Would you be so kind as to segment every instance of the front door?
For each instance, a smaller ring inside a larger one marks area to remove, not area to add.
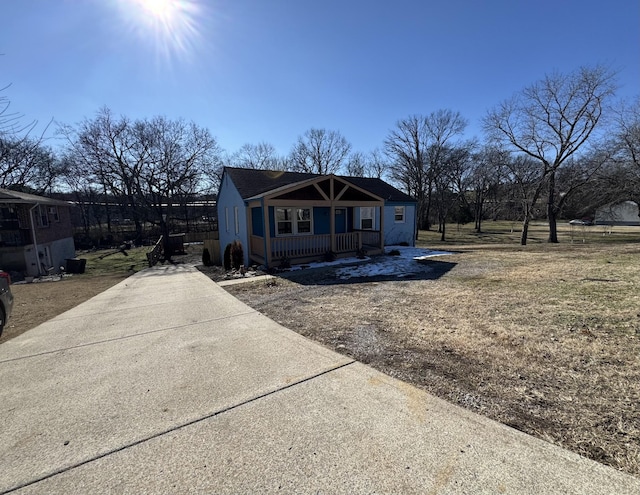
[[[347,233],[347,222],[346,218],[347,216],[346,208],[335,208],[335,234]]]

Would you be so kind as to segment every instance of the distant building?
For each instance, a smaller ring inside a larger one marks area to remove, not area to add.
[[[640,220],[639,207],[637,203],[633,201],[625,201],[618,203],[612,203],[601,207],[596,210],[594,222],[597,225],[623,225],[636,226],[640,225]]]
[[[61,266],[65,266],[66,260],[75,256],[75,249],[70,210],[72,205],[67,202],[15,191],[0,189],[0,269],[7,271],[20,272],[28,276],[44,275],[50,272],[58,272]]]

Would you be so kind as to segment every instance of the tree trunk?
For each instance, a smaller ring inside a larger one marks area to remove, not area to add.
[[[482,193],[476,194],[475,211],[475,229],[477,233],[481,233],[482,225],[483,207],[484,199]]]
[[[558,243],[557,230],[557,211],[555,205],[555,172],[551,172],[549,175],[549,185],[547,207],[547,216],[549,224],[549,234],[548,243]]]
[[[441,237],[440,239],[443,243],[445,240],[445,222],[443,221],[441,225]]]
[[[524,247],[527,243],[528,230],[530,219],[529,213],[526,213],[523,222],[521,237],[520,244]]]

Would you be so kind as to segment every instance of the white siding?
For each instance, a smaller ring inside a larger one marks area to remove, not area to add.
[[[416,211],[415,204],[410,204],[390,203],[385,205],[384,210],[384,241],[385,245],[397,245],[401,243],[407,243],[411,246],[415,246],[415,227]],[[395,206],[404,206],[405,213],[404,222],[400,223],[395,223]]]

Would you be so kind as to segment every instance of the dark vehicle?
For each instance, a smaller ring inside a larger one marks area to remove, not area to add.
[[[10,275],[6,272],[0,270],[0,336],[1,336],[7,321],[11,314],[13,303],[13,297],[10,286],[11,282]]]

